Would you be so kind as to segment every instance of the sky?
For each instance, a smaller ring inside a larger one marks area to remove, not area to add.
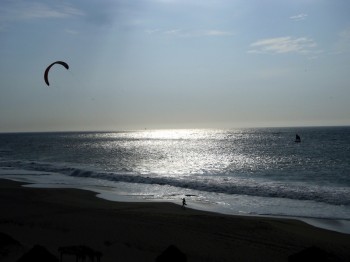
[[[350,125],[350,1],[345,0],[0,0],[0,132],[53,131],[108,131],[146,129],[269,127]],[[59,65],[52,66],[49,75],[50,87],[45,84],[43,76],[46,66],[57,60],[65,61],[70,66],[69,71]]]

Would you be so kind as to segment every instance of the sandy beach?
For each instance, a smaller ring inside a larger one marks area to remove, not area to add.
[[[60,257],[59,248],[70,246],[85,246],[102,253],[101,261],[154,261],[167,248],[171,245],[175,246],[186,255],[188,261],[287,261],[290,256],[311,247],[321,251],[321,257],[333,261],[350,261],[350,235],[329,231],[311,226],[303,222],[290,219],[232,216],[182,208],[178,205],[167,203],[135,203],[113,202],[97,198],[93,192],[74,189],[47,189],[22,187],[20,183],[7,180],[0,180],[0,256],[0,261],[16,261],[38,243],[58,258]],[[63,257],[63,261],[75,261],[75,255],[68,255]],[[9,236],[15,241],[8,241]]]

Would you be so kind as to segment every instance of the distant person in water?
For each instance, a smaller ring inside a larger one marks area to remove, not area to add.
[[[186,200],[184,197],[182,200],[182,208],[186,208],[184,207],[188,204],[186,204]]]

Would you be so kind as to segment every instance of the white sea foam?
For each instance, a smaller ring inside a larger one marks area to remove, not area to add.
[[[92,178],[82,180],[78,178],[55,173],[37,173],[24,170],[0,170],[0,177],[16,181],[28,183],[25,187],[42,188],[76,188],[96,192],[98,197],[112,201],[135,202],[170,202],[180,205],[183,197],[187,200],[188,207],[200,210],[232,215],[261,216],[268,216],[290,218],[298,219],[314,226],[344,233],[350,234],[350,219],[344,219],[350,216],[350,210],[344,210],[344,208],[310,201],[299,201],[280,198],[276,198],[256,197],[244,195],[232,195],[217,193],[197,191],[169,186],[119,182],[100,180]],[[324,209],[332,213],[331,217],[325,214]]]

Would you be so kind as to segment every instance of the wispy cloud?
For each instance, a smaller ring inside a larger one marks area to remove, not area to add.
[[[79,16],[85,14],[79,10],[68,5],[63,5],[51,6],[39,2],[19,1],[15,1],[1,7],[0,8],[0,16],[2,22],[8,22],[22,20],[40,19],[59,18],[64,18],[74,16]]]
[[[308,15],[304,13],[301,13],[290,17],[289,18],[294,21],[301,21],[306,19]]]
[[[176,37],[206,37],[204,36],[211,37],[217,37],[230,36],[234,35],[234,33],[229,31],[210,29],[204,30],[192,30],[174,29],[166,30],[154,29],[150,29],[145,31],[146,33],[151,34],[155,34],[170,35]]]
[[[213,30],[204,30],[203,32],[202,30],[202,35],[211,36],[231,36],[235,34],[229,31]]]
[[[66,29],[65,32],[68,34],[73,35],[77,35],[80,33],[78,31],[70,29]]]
[[[151,34],[155,34],[161,31],[160,29],[148,29],[144,31],[146,32],[144,33]]]
[[[307,54],[316,52],[315,48],[317,46],[314,40],[306,37],[294,38],[290,36],[285,37],[271,38],[258,40],[250,45],[251,49],[248,51],[249,53],[274,54],[296,53],[303,54]]]

